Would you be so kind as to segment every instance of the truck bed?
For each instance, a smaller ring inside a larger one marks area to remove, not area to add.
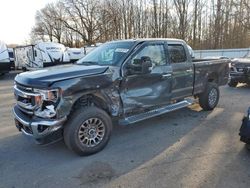
[[[206,85],[203,84],[206,83],[208,82],[206,81],[212,81],[218,84],[218,86],[224,85],[227,83],[229,75],[229,66],[230,60],[224,60],[220,59],[216,60],[198,59],[193,61],[194,71],[194,86],[193,95],[198,94],[205,90]]]

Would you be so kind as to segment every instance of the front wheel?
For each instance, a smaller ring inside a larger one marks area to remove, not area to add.
[[[64,139],[65,143],[69,148],[75,152],[80,155],[88,155],[96,153],[102,150],[107,144],[111,135],[112,129],[112,122],[110,116],[103,110],[93,106],[91,107],[87,107],[78,109],[72,114],[67,123],[64,129]]]
[[[220,93],[217,84],[215,83],[208,82],[207,86],[204,92],[199,95],[199,103],[203,110],[207,111],[212,110],[217,106],[219,99]]]

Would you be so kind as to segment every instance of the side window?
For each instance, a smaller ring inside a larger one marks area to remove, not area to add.
[[[164,49],[164,45],[162,44],[151,44],[146,46],[135,55],[132,59],[131,64],[135,64],[143,57],[149,57],[151,60],[153,65],[156,66],[162,65],[166,64],[166,59]]]
[[[184,47],[182,45],[176,44],[174,45],[168,45],[168,49],[170,57],[172,63],[182,63],[187,61],[186,53]]]

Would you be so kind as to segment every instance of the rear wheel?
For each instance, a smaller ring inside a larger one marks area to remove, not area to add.
[[[75,152],[80,155],[88,155],[96,153],[102,150],[107,144],[111,135],[112,129],[112,123],[111,119],[107,113],[103,110],[96,107],[86,107],[77,110],[72,114],[67,123],[64,129],[64,139],[65,143],[69,148]]]
[[[233,80],[230,80],[228,83],[229,86],[232,87],[236,87],[238,84],[238,82]]]
[[[208,82],[207,86],[204,92],[199,95],[199,103],[202,108],[207,111],[212,110],[217,106],[219,99],[220,92],[219,91],[217,84],[215,83]]]

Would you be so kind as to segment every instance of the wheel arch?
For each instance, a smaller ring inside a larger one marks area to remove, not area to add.
[[[102,94],[98,93],[85,93],[76,98],[72,106],[73,111],[74,110],[77,109],[81,107],[91,106],[95,106],[102,109],[108,113],[109,114],[110,114],[110,110],[109,104],[106,98]]]
[[[81,107],[91,106],[95,106],[105,111],[111,116],[117,116],[120,114],[121,106],[121,102],[119,96],[119,95],[116,90],[110,89],[105,89],[107,90],[102,90],[86,93],[79,94],[76,96],[74,101],[72,105],[72,109],[71,111]]]

